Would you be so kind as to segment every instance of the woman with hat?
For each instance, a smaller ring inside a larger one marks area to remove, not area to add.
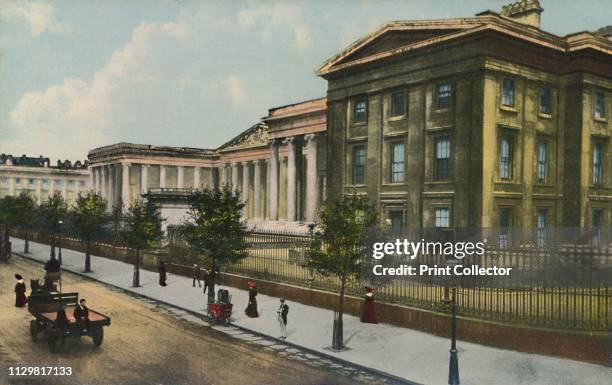
[[[16,297],[15,300],[15,306],[18,307],[22,307],[26,305],[27,303],[27,298],[25,294],[26,292],[26,286],[24,282],[23,277],[19,274],[15,274],[15,279],[16,277],[17,282],[14,289]]]
[[[257,308],[257,304],[256,297],[257,296],[256,283],[252,281],[248,281],[249,293],[249,302],[247,308],[245,309],[245,313],[248,317],[253,318],[257,317],[259,316]]]
[[[377,318],[375,312],[374,304],[373,289],[367,286],[364,288],[366,292],[364,299],[364,304],[362,316],[361,321],[365,323],[372,323],[377,324]]]

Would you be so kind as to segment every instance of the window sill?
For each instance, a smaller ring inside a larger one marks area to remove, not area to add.
[[[552,114],[540,113],[538,114],[539,118],[546,119],[552,119]]]
[[[515,107],[513,106],[503,105],[504,104],[500,105],[500,110],[508,112],[517,113],[518,111],[519,110]]]
[[[593,120],[597,122],[605,123],[607,122],[607,118],[603,117],[599,117],[595,116],[594,115]]]
[[[366,126],[367,124],[367,122],[363,121],[365,122],[353,122],[351,123],[351,127],[357,127]]]
[[[435,109],[434,107],[433,113],[436,114],[443,114],[451,112],[451,108]]]
[[[405,182],[386,182],[382,183],[382,186],[387,187],[400,187],[409,185]]]
[[[404,114],[403,115],[395,116],[390,116],[388,117],[388,121],[399,121],[404,120],[408,117]]]

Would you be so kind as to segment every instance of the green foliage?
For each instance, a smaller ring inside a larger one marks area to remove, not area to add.
[[[7,196],[0,200],[0,221],[5,224],[5,226],[9,227],[14,224],[18,221],[19,213],[17,207],[17,197],[11,196]]]
[[[129,247],[139,251],[154,246],[159,241],[163,234],[161,226],[164,220],[161,216],[159,209],[149,200],[136,200],[129,206],[125,229],[123,231],[123,236]]]
[[[43,223],[49,230],[53,231],[57,231],[59,225],[57,221],[65,220],[68,212],[68,205],[66,201],[63,197],[60,192],[56,191],[51,197],[40,206],[40,211],[41,219]]]
[[[232,192],[228,186],[224,186],[222,190],[206,189],[195,192],[191,199],[191,208],[188,219],[179,226],[179,231],[185,240],[195,249],[205,254],[215,263],[220,265],[237,261],[247,256],[246,249],[248,245],[245,240],[246,227],[241,220],[243,206],[239,194]]]
[[[356,195],[350,195],[330,206],[323,208],[320,218],[319,230],[315,233],[312,246],[307,252],[307,266],[324,276],[337,275],[341,280],[343,289],[348,279],[359,279],[361,271],[361,264],[368,233],[371,227],[376,226],[378,221],[376,211],[373,207],[368,204],[367,198]]]
[[[14,224],[19,227],[26,229],[31,228],[34,223],[36,219],[37,213],[37,205],[35,199],[27,192],[21,192],[14,200],[15,207],[14,208]]]
[[[106,202],[103,197],[93,192],[90,192],[83,195],[79,193],[73,212],[74,224],[81,237],[85,242],[89,242],[100,230],[104,220],[104,215],[106,208]]]

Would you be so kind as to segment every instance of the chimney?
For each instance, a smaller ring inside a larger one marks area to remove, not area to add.
[[[514,19],[518,22],[539,28],[540,26],[540,17],[543,9],[540,5],[538,0],[519,0],[517,2],[503,6],[500,15]]]

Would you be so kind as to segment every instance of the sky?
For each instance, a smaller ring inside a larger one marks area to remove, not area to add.
[[[487,9],[498,11],[510,0],[382,0],[222,1],[120,0],[22,1],[0,0],[0,153],[39,155],[70,160],[85,159],[90,149],[119,142],[210,148],[219,146],[257,122],[273,107],[325,96],[327,83],[313,73],[317,67],[349,44],[387,21],[460,17],[468,17]],[[542,29],[560,35],[585,30],[593,30],[611,23],[612,7],[608,0],[540,0],[543,9]]]

